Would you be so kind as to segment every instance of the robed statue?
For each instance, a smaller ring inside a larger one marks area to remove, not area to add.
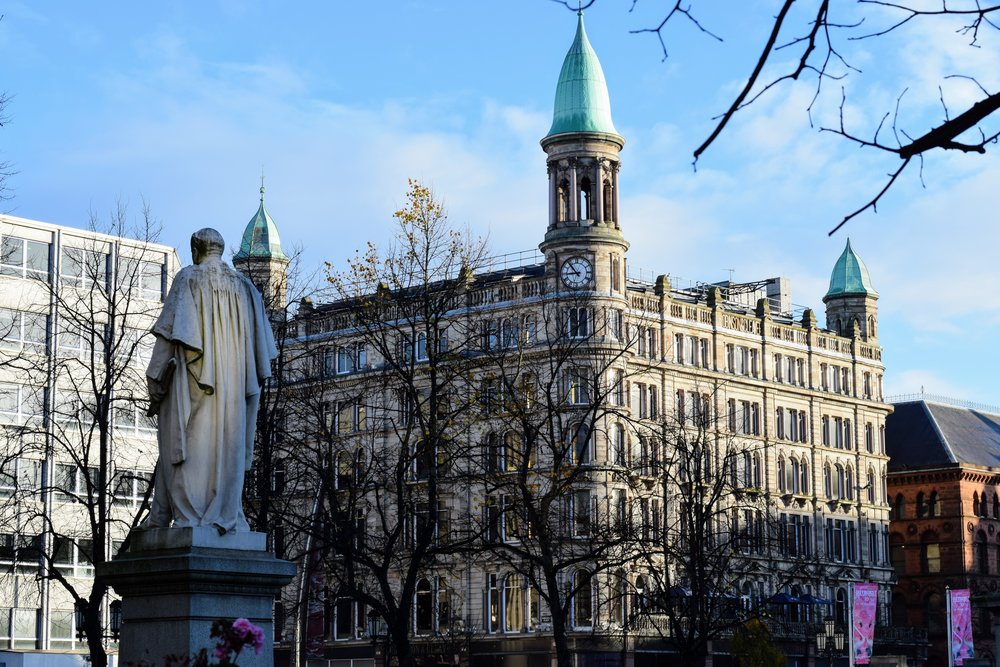
[[[241,505],[244,476],[252,461],[261,385],[271,374],[271,362],[278,354],[260,293],[251,281],[223,261],[224,240],[217,230],[205,228],[194,233],[191,239],[193,265],[178,271],[154,327],[155,343],[147,374],[150,399],[149,415],[158,415],[159,454],[151,510],[144,528],[212,526],[222,533],[250,530]]]

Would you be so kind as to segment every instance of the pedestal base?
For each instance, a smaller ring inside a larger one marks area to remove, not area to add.
[[[276,595],[295,575],[294,563],[277,559],[264,550],[266,536],[261,533],[240,533],[220,535],[213,528],[157,528],[136,533],[129,551],[102,567],[100,573],[122,598],[123,619],[119,655],[120,664],[145,665],[163,665],[168,656],[185,657],[207,648],[210,658],[217,643],[209,637],[212,622],[222,619],[246,618],[264,631],[265,646],[258,656],[249,647],[242,652],[237,662],[244,667],[268,667],[273,664],[273,603]]]

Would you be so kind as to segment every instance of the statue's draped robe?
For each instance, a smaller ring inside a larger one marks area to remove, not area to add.
[[[152,401],[149,413],[158,415],[159,460],[148,527],[181,526],[213,526],[221,532],[250,530],[242,509],[243,478],[252,461],[257,412],[262,382],[271,375],[270,363],[278,354],[261,298],[251,282],[215,256],[178,272],[153,330],[156,339],[147,375]]]

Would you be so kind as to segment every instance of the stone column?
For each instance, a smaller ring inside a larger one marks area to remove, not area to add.
[[[549,220],[548,227],[552,228],[556,225],[558,216],[558,173],[551,163],[548,168],[549,184]]]
[[[619,164],[615,163],[612,169],[612,181],[613,213],[615,228],[620,229],[619,196],[619,184],[618,180]]]
[[[130,550],[101,567],[98,573],[121,595],[123,616],[119,655],[120,664],[163,664],[166,656],[186,657],[206,648],[211,659],[216,643],[209,635],[212,623],[220,619],[232,621],[244,617],[263,630],[265,646],[259,655],[247,646],[237,660],[246,667],[270,667],[273,663],[273,602],[277,593],[292,580],[296,570],[293,563],[277,559],[265,550],[266,535],[262,533],[240,533],[221,535],[211,527],[194,528],[159,528],[135,532]]]

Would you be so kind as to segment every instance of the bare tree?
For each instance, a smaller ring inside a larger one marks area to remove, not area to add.
[[[466,360],[469,338],[461,308],[469,274],[482,262],[485,244],[453,228],[429,189],[411,181],[406,206],[395,214],[398,226],[395,244],[383,254],[371,247],[342,272],[329,271],[330,283],[338,300],[326,306],[300,309],[296,320],[297,336],[290,344],[297,361],[285,368],[284,381],[289,383],[287,427],[283,487],[289,499],[277,520],[286,532],[300,537],[294,548],[302,554],[304,566],[302,604],[327,604],[343,623],[342,631],[354,635],[372,613],[384,625],[394,658],[404,665],[414,664],[410,632],[447,634],[454,627],[446,565],[472,543],[460,503],[466,476],[461,463],[468,458],[465,430],[474,397],[470,395]],[[304,619],[307,651],[311,640],[308,614]]]
[[[107,665],[106,642],[111,639],[106,623],[108,585],[93,571],[122,548],[127,548],[131,535],[146,511],[156,453],[155,426],[146,416],[147,404],[144,371],[152,344],[150,327],[161,306],[167,256],[163,248],[152,248],[159,230],[147,207],[135,223],[121,203],[106,224],[92,217],[90,232],[72,240],[64,237],[56,271],[47,272],[25,290],[22,319],[44,307],[47,334],[39,350],[25,346],[7,362],[19,370],[25,387],[37,387],[32,416],[6,431],[10,440],[30,449],[38,469],[31,472],[37,483],[21,485],[14,496],[21,530],[37,537],[32,557],[38,559],[37,577],[53,581],[83,617],[78,632],[85,632],[92,664]]]
[[[815,93],[806,111],[811,114],[823,87],[862,73],[851,61],[846,47],[855,41],[868,42],[928,23],[945,33],[954,31],[967,37],[969,48],[980,48],[993,31],[999,30],[1000,4],[974,1],[928,3],[909,0],[781,0],[768,31],[750,62],[746,80],[717,118],[714,128],[693,153],[695,163],[716,142],[735,115],[783,84],[809,78],[815,82]],[[880,200],[912,162],[922,165],[924,156],[937,150],[984,154],[1000,135],[995,115],[1000,106],[1000,91],[990,91],[963,72],[955,72],[947,79],[966,79],[970,87],[951,96],[958,109],[951,109],[942,88],[946,81],[939,81],[937,91],[943,110],[939,124],[914,130],[901,126],[900,112],[906,90],[922,82],[910,82],[900,93],[894,107],[886,110],[875,127],[861,129],[850,127],[843,117],[847,99],[842,96],[838,125],[820,127],[821,131],[834,133],[857,145],[896,156],[899,160],[880,189],[861,206],[845,215],[830,233],[868,209],[876,210]],[[703,2],[676,0],[668,4],[658,23],[632,31],[657,36],[664,60],[668,57],[671,30],[679,21],[715,40],[723,41],[699,15],[700,10],[710,11]],[[554,0],[576,11],[578,3],[567,0]],[[597,1],[589,0],[581,5],[585,9]],[[640,1],[632,0],[630,12]],[[891,59],[893,54],[883,54],[882,58]],[[738,11],[727,7],[726,12]]]
[[[599,592],[608,576],[633,557],[629,526],[616,519],[615,501],[606,493],[612,482],[628,479],[628,472],[614,454],[614,429],[629,420],[624,399],[628,344],[621,326],[614,328],[597,317],[602,310],[584,298],[549,294],[537,308],[520,307],[481,321],[483,353],[479,365],[482,455],[473,462],[480,466],[484,501],[480,518],[484,546],[480,561],[488,577],[487,620],[491,632],[551,629],[559,666],[573,665],[572,633],[592,632],[601,624],[598,612]]]

